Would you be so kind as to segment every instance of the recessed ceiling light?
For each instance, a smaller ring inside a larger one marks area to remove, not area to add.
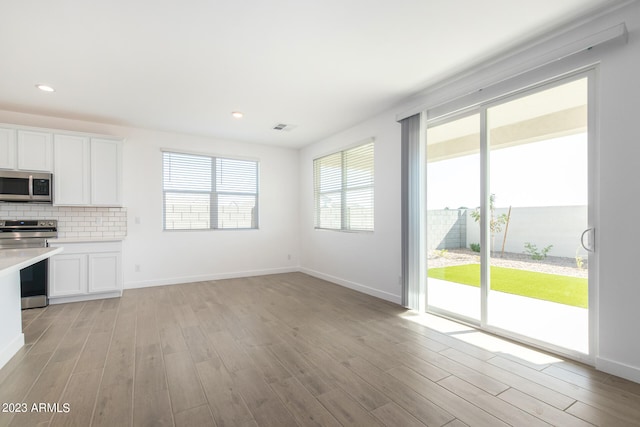
[[[41,84],[37,84],[36,87],[37,88],[43,91],[48,92],[53,92],[56,90],[52,87],[47,85]]]
[[[239,119],[243,117],[243,113],[238,111],[235,111],[231,113],[234,118]]]

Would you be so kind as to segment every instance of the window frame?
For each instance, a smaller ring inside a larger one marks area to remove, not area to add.
[[[243,158],[191,152],[168,149],[161,149],[162,159],[161,165],[162,169],[162,207],[163,219],[162,223],[163,231],[171,232],[198,231],[217,231],[222,230],[233,231],[260,230],[259,212],[260,186],[260,160],[253,158]],[[165,156],[171,154],[204,158],[208,159],[210,163],[211,181],[211,191],[181,189],[179,190],[169,190],[165,189]],[[180,194],[199,194],[208,195],[209,219],[209,227],[205,228],[167,228],[167,193]],[[244,192],[219,190],[217,167],[217,160],[223,160],[246,162],[250,162],[255,164],[255,192]],[[255,200],[252,215],[250,227],[219,227],[219,206],[218,204],[219,196],[228,196],[253,196]]]
[[[314,225],[314,229],[352,233],[373,233],[375,230],[375,138],[369,138],[341,150],[332,152],[313,159]],[[363,148],[371,144],[372,168],[371,180],[370,184],[350,186],[347,178],[348,170],[345,160],[349,152]],[[351,228],[349,224],[347,196],[349,191],[360,190],[365,190],[370,188],[371,194],[371,228]],[[321,191],[320,185],[321,175],[319,172],[319,162],[332,156],[340,156],[340,181],[339,188]],[[329,227],[320,225],[321,217],[320,208],[320,196],[328,194],[338,194],[340,201],[340,228]]]

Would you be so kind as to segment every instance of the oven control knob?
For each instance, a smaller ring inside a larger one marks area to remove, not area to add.
[[[49,221],[48,225],[50,226],[54,226],[54,222],[53,221]]]

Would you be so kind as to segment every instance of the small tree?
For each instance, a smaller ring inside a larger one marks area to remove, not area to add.
[[[504,226],[507,222],[508,218],[507,214],[495,215],[495,194],[491,194],[489,199],[490,217],[489,225],[491,236],[491,250],[493,253],[494,245],[495,235],[501,232]],[[481,216],[479,207],[470,213],[471,217],[476,221],[474,222],[479,222]]]

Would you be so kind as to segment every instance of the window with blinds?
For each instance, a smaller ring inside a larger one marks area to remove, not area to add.
[[[314,160],[315,227],[321,229],[329,229],[349,231],[374,231],[374,141],[353,148],[322,157]]]
[[[220,229],[258,229],[258,162],[170,152],[163,152],[164,230]]]

